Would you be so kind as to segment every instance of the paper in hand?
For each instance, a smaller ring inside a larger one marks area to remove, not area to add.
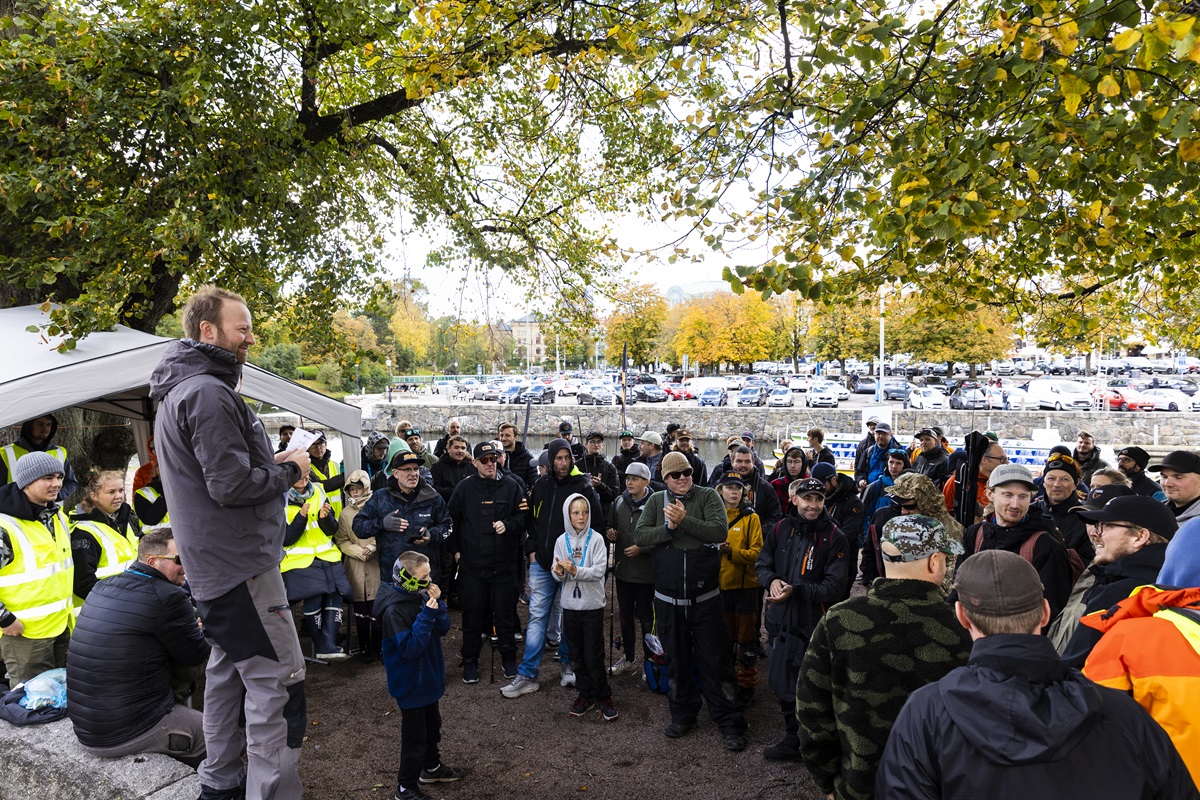
[[[318,438],[316,434],[302,428],[296,428],[293,432],[290,440],[287,446],[287,450],[291,451],[296,450],[307,450]]]

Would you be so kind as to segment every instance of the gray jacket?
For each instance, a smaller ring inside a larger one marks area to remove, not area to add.
[[[273,448],[261,423],[236,391],[242,372],[232,352],[188,339],[172,343],[151,377],[151,397],[159,402],[154,438],[165,493],[171,500],[172,529],[196,600],[213,600],[253,577],[278,568],[283,554],[286,491],[301,476],[295,463],[275,464]]]
[[[562,584],[561,603],[564,610],[592,610],[605,608],[605,578],[607,565],[608,543],[603,534],[592,529],[590,515],[590,502],[588,526],[583,533],[576,533],[570,523],[569,504],[576,498],[587,500],[582,494],[573,494],[565,501],[562,509],[565,531],[556,542],[554,552],[554,562],[571,559],[577,566],[577,573],[573,576],[568,573],[560,576],[552,571],[554,578]]]

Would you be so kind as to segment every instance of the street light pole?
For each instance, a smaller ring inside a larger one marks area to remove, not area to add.
[[[883,364],[885,356],[885,285],[881,283],[879,293],[879,354],[875,398],[877,403],[881,402],[882,392],[883,368]]]

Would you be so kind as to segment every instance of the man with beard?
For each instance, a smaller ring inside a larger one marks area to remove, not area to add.
[[[1047,461],[1042,474],[1043,497],[1036,505],[1052,518],[1067,547],[1075,551],[1085,565],[1091,562],[1095,551],[1085,525],[1078,515],[1070,513],[1085,499],[1077,488],[1079,480],[1078,465],[1072,457],[1054,453]]]
[[[825,510],[825,485],[819,480],[810,478],[790,484],[789,491],[796,513],[787,515],[778,526],[764,534],[763,547],[756,566],[760,586],[766,588],[767,626],[771,640],[768,684],[778,697],[784,719],[785,735],[779,742],[762,751],[768,760],[800,760],[800,747],[795,701],[796,686],[808,642],[826,609],[844,598],[850,578],[847,540]]]
[[[515,637],[519,624],[516,609],[519,573],[518,562],[521,539],[525,524],[525,499],[517,482],[498,474],[499,450],[489,441],[475,446],[475,472],[456,486],[449,500],[449,513],[453,521],[460,565],[457,588],[463,611],[463,636],[461,652],[463,663],[463,682],[471,684],[479,681],[478,662],[483,634],[494,626],[505,677],[511,679],[517,676]]]
[[[447,448],[451,438],[462,435],[462,427],[459,419],[451,419],[447,424],[447,431],[435,444],[433,453],[435,457],[440,458]],[[468,441],[468,451],[470,446]]]
[[[64,502],[70,499],[78,489],[78,482],[68,457],[68,453],[65,447],[53,444],[53,440],[58,428],[57,418],[50,413],[22,423],[18,440],[0,449],[0,486],[14,480],[14,469],[17,459],[30,452],[45,452],[58,460],[63,466],[64,478],[59,497]]]
[[[863,502],[859,499],[852,476],[840,475],[831,464],[820,462],[813,467],[812,478],[822,481],[825,488],[825,508],[837,527],[846,535],[849,570],[854,570],[858,562],[859,538],[865,529],[866,522]],[[850,574],[846,586],[845,598],[849,596],[855,574]]]
[[[880,422],[875,425],[874,434],[875,444],[868,448],[863,457],[861,464],[856,463],[855,476],[860,491],[864,490],[868,484],[876,480],[887,471],[887,464],[888,452],[891,448],[892,442],[892,430],[890,424]]]
[[[617,470],[604,456],[604,434],[597,430],[591,430],[585,438],[586,454],[577,463],[577,467],[588,476],[591,484],[599,499],[603,512],[607,515],[612,504],[621,492]]]
[[[469,457],[467,439],[457,435],[451,438],[443,453],[430,470],[434,488],[447,502],[455,487],[461,482],[475,472],[475,466]],[[440,581],[436,581],[445,595],[449,588]]]
[[[1006,464],[991,471],[988,482],[989,500],[995,511],[983,521],[968,528],[964,535],[965,561],[976,553],[994,549],[1005,550],[1022,556],[1038,571],[1051,612],[1051,621],[1057,617],[1067,602],[1073,584],[1067,551],[1051,519],[1031,505],[1036,486],[1027,468],[1016,464]]]
[[[1095,554],[1090,571],[1095,577],[1093,585],[1084,595],[1083,616],[1099,611],[1104,612],[1129,596],[1138,586],[1154,584],[1165,560],[1167,545],[1179,527],[1175,517],[1165,505],[1147,497],[1137,495],[1115,496],[1102,508],[1094,510],[1080,509],[1076,514],[1089,523],[1095,545]],[[1062,652],[1063,661],[1081,670],[1090,653],[1101,637],[1100,630],[1080,624]]]
[[[738,472],[742,477],[746,485],[743,502],[758,514],[763,531],[773,529],[783,515],[778,498],[773,488],[754,464],[752,450],[743,444],[732,452],[731,471]]]
[[[562,506],[572,494],[578,493],[589,500],[591,519],[602,520],[599,500],[589,478],[575,467],[571,444],[565,439],[555,439],[549,443],[546,452],[550,465],[549,472],[535,482],[532,488],[526,522],[527,540],[525,549],[529,563],[529,620],[526,632],[524,659],[518,668],[516,677],[500,690],[504,697],[513,698],[536,691],[540,688],[538,677],[548,626],[562,585],[551,574],[555,545],[565,528]],[[558,651],[562,672],[560,682],[562,686],[573,686],[575,678],[569,666],[568,650],[563,641]]]
[[[1149,454],[1142,448],[1134,446],[1128,446],[1117,452],[1117,468],[1129,478],[1131,487],[1135,494],[1152,497],[1160,501],[1164,501],[1168,498],[1158,483],[1151,479],[1146,473],[1150,458]]]
[[[1099,470],[1111,468],[1109,463],[1101,459],[1099,451],[1096,447],[1094,437],[1089,431],[1081,430],[1077,435],[1077,442],[1076,447],[1072,454],[1079,468],[1081,481],[1090,486],[1093,473]]]
[[[920,444],[920,450],[913,463],[914,471],[927,476],[940,488],[949,479],[948,454],[940,442],[940,436],[931,428],[924,428],[917,432],[916,437]]]
[[[705,462],[695,450],[692,436],[688,430],[682,429],[675,432],[675,452],[681,453],[687,458],[693,469],[694,483],[701,485],[708,485],[709,479],[709,471]]]
[[[521,480],[526,487],[532,487],[538,476],[537,466],[533,456],[523,443],[517,440],[517,428],[512,423],[502,423],[498,429],[498,438],[505,452],[507,464],[506,469]]]

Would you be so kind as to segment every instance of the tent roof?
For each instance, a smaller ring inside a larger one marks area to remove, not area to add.
[[[50,318],[38,305],[0,309],[0,340],[8,343],[0,364],[0,427],[14,424],[58,409],[76,406],[139,420],[150,420],[153,402],[148,398],[150,376],[171,340],[118,325],[112,331],[96,332],[79,342],[75,349],[62,354],[54,350],[59,341],[48,341],[41,332],[31,333],[28,327],[48,324]],[[248,363],[244,367],[241,394],[290,411],[343,434],[343,453],[348,471],[357,467],[361,440],[361,410],[321,394]]]

